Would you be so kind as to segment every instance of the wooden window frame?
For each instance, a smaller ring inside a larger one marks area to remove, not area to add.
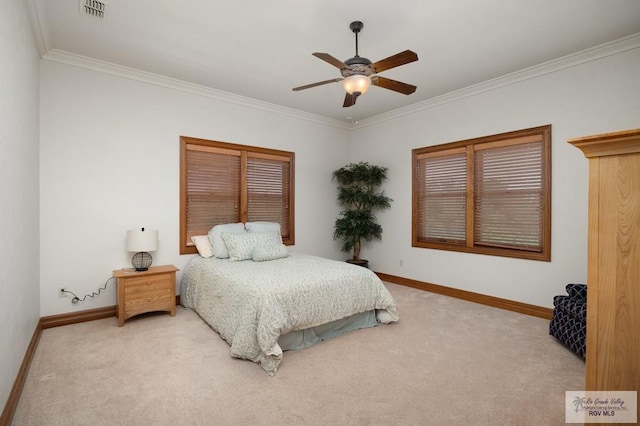
[[[544,261],[551,261],[551,125],[537,127],[433,146],[412,149],[412,246],[416,247],[490,255]],[[541,210],[540,246],[536,249],[529,249],[506,247],[484,246],[475,243],[474,227],[475,213],[474,206],[476,194],[474,194],[475,162],[474,154],[475,150],[497,148],[520,143],[525,140],[539,138],[542,146],[541,165]],[[448,152],[459,151],[465,149],[467,153],[466,218],[466,241],[462,244],[454,244],[446,242],[425,241],[426,238],[419,235],[419,191],[421,183],[418,174],[418,160],[430,156],[444,155]]]
[[[187,152],[190,146],[200,150],[209,150],[221,152],[239,153],[241,163],[240,172],[240,222],[248,222],[249,213],[248,208],[247,162],[250,157],[257,158],[276,159],[289,163],[289,184],[288,193],[289,205],[285,207],[288,211],[288,229],[283,229],[283,243],[287,245],[295,245],[295,213],[294,209],[295,203],[295,154],[294,152],[209,140],[180,136],[180,231],[179,250],[180,254],[194,254],[198,252],[191,240],[187,227],[187,205],[188,201],[187,192]],[[213,222],[209,229],[217,224]]]

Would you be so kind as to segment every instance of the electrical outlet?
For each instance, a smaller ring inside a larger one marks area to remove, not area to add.
[[[63,298],[66,297],[64,292],[64,288],[60,287],[62,288],[58,288],[58,296],[59,298]]]
[[[402,267],[403,267],[403,261],[401,258],[399,261],[399,266]]]

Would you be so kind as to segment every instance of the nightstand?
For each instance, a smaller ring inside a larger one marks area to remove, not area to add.
[[[113,275],[117,280],[117,310],[118,326],[123,326],[126,320],[138,314],[155,311],[166,311],[175,317],[175,293],[176,273],[179,269],[172,265],[150,267],[147,271],[121,270],[114,270]]]

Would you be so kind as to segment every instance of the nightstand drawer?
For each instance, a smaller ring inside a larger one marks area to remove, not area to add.
[[[173,284],[172,277],[165,275],[155,275],[151,276],[146,276],[131,278],[127,279],[124,290],[126,297],[135,297],[136,294],[160,291],[163,290],[169,290],[171,285]]]
[[[146,312],[164,309],[171,306],[172,303],[175,304],[175,298],[168,289],[142,294],[136,297],[129,296],[125,298],[124,306],[125,312],[130,315],[140,312]]]

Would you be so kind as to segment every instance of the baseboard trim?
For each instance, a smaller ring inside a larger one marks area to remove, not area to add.
[[[552,309],[510,300],[481,294],[416,280],[392,275],[379,272],[375,272],[381,280],[397,284],[415,288],[468,301],[524,314],[538,317],[550,320],[553,313]]]
[[[39,320],[31,340],[28,346],[23,360],[2,413],[0,417],[0,426],[8,426],[10,425],[16,410],[22,390],[24,386],[28,372],[36,350],[42,331],[42,320]]]
[[[89,321],[107,318],[116,316],[117,310],[116,305],[112,306],[76,312],[42,317],[40,320],[43,329],[79,323]],[[180,305],[180,296],[176,295],[176,305]]]
[[[67,325],[106,318],[116,316],[116,306],[111,306],[107,307],[93,309],[70,313],[41,317],[42,328],[46,329],[54,327]]]

